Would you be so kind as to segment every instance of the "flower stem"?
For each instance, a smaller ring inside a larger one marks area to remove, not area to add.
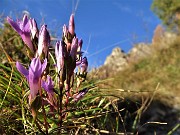
[[[63,93],[63,82],[59,74],[58,76],[59,82],[59,86],[60,94],[58,94],[59,98],[59,104],[58,102],[59,107],[58,108],[59,112],[58,110],[59,114],[59,129],[61,129],[62,125],[62,121],[63,123],[62,118],[62,107]]]
[[[44,117],[44,122],[46,131],[46,135],[48,135],[48,126],[46,112],[44,106],[44,104],[42,94],[42,89],[40,89],[40,93],[42,105],[42,109]]]

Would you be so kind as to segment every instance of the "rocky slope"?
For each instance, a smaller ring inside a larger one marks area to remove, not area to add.
[[[107,57],[103,65],[102,66],[92,70],[90,74],[94,77],[92,78],[104,78],[115,75],[118,71],[121,71],[127,68],[129,64],[137,62],[137,61],[146,57],[151,57],[157,51],[161,50],[162,48],[166,48],[170,44],[176,39],[177,35],[172,33],[166,32],[162,31],[164,30],[158,30],[160,29],[159,27],[161,26],[157,26],[156,30],[154,32],[154,36],[152,40],[152,43],[148,44],[144,43],[139,43],[135,45],[134,46],[128,53],[125,53],[121,48],[117,47],[115,47],[112,51],[112,53],[108,56]]]
[[[117,47],[115,47],[112,51],[112,53],[108,56],[107,57],[103,65],[102,66],[97,68],[98,69],[93,69],[91,72],[92,75],[93,73],[93,77],[98,78],[105,78],[113,75],[117,73],[115,72],[121,71],[128,67],[128,66],[130,63],[138,61],[140,59],[150,55],[152,53],[150,45],[143,43],[141,43],[136,45],[128,52],[130,53],[125,53],[121,48]]]

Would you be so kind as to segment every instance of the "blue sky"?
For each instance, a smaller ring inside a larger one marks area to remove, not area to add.
[[[48,25],[48,29],[49,29],[51,33],[56,33],[56,37],[60,39],[61,35],[62,29],[63,24],[68,24],[70,14],[75,12],[75,26],[77,37],[83,39],[83,49],[86,53],[85,54],[88,58],[91,67],[95,67],[103,64],[105,59],[111,52],[113,48],[118,46],[126,52],[127,52],[132,48],[134,44],[141,42],[151,42],[153,32],[156,26],[161,23],[161,22],[151,10],[150,8],[153,0],[37,0],[1,0],[0,5],[0,13],[4,13],[4,16],[10,16],[14,18],[12,19],[20,18],[23,12],[28,11],[30,14],[31,18],[35,18],[39,24],[39,26],[44,23]]]

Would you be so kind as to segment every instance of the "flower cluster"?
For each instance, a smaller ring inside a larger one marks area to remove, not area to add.
[[[47,28],[47,25],[42,25],[40,31],[35,20],[36,19],[28,18],[25,14],[22,20],[13,21],[11,18],[7,17],[7,21],[12,27],[21,37],[24,42],[27,46],[28,57],[32,60],[28,69],[27,69],[20,63],[16,61],[16,66],[18,71],[25,76],[28,82],[30,90],[29,99],[29,104],[33,112],[39,110],[33,106],[38,101],[37,98],[40,97],[42,105],[48,104],[52,107],[59,112],[62,117],[62,113],[63,105],[66,109],[69,102],[69,98],[71,98],[76,102],[82,98],[88,91],[87,88],[79,92],[80,84],[86,79],[88,64],[87,58],[82,56],[83,52],[81,50],[83,42],[82,39],[78,39],[76,36],[75,29],[74,17],[73,13],[70,17],[69,24],[68,26],[64,25],[63,27],[62,38],[61,40],[56,42],[55,46],[56,70],[55,74],[57,77],[58,83],[54,83],[52,78],[49,73],[49,67],[51,63],[49,61],[50,57],[49,57],[50,35]],[[78,73],[74,74],[76,66],[78,69]],[[74,88],[74,82],[76,82],[76,86]],[[76,88],[76,91],[72,90]]]

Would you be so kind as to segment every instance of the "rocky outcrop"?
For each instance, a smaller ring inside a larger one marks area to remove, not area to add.
[[[152,50],[150,45],[144,43],[140,43],[136,45],[126,54],[121,48],[117,47],[113,49],[111,54],[108,56],[107,57],[105,61],[103,66],[106,67],[106,70],[114,71],[115,72],[120,71],[126,68],[130,62],[135,62],[142,58],[146,57],[152,54]]]
[[[120,71],[124,69],[128,66],[127,55],[121,48],[117,47],[115,47],[112,51],[112,53],[108,56],[107,57],[104,63],[105,64],[95,69],[95,68],[92,70],[91,71],[90,75],[91,74],[93,78],[99,78],[97,79],[103,78],[103,79],[107,77],[111,76],[117,73],[117,71]]]
[[[138,61],[146,57],[150,57],[156,52],[164,48],[168,48],[175,40],[177,37],[177,35],[173,33],[168,32],[164,32],[160,25],[158,26],[154,34],[155,34],[152,40],[152,42],[151,44],[141,43],[136,44],[128,53],[125,53],[121,48],[117,47],[115,47],[112,51],[112,53],[108,56],[107,57],[103,65],[95,69],[91,72],[93,77],[101,78],[107,78],[107,77],[115,75],[118,71],[121,71],[128,67],[130,64]]]
[[[126,66],[127,68],[128,63],[127,60],[127,56],[121,48],[117,47],[113,49],[112,53],[108,56],[107,57],[104,63],[104,67],[105,66],[109,69],[113,70],[114,71],[118,71],[123,70]]]
[[[169,45],[173,43],[177,37],[177,34],[175,33],[169,32],[164,30],[164,28],[160,25],[158,25],[154,31],[154,34],[152,40],[152,45],[155,50],[160,50],[160,49],[169,47]]]
[[[165,32],[163,27],[161,26],[163,25],[157,25],[157,27],[155,28],[152,40],[152,44],[156,45],[160,43],[162,40]]]
[[[128,62],[133,62],[138,60],[142,58],[144,58],[152,54],[152,50],[150,45],[149,44],[141,43],[140,43],[136,45],[129,51],[130,52],[126,55],[128,55]]]
[[[125,53],[121,48],[117,47],[113,49],[111,54],[108,56],[107,57],[103,65],[102,66],[92,70],[91,73],[93,76],[93,78],[104,78],[115,75],[118,71],[121,71],[128,67],[129,63],[137,61],[140,59],[145,57],[151,54],[152,52],[150,48],[150,45],[144,44],[146,43],[141,43],[136,45],[128,52],[130,53]]]

